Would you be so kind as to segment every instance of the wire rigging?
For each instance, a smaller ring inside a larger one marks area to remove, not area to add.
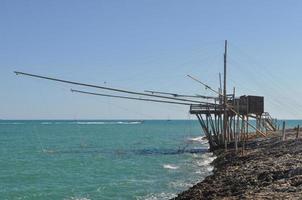
[[[243,75],[244,74],[248,74],[250,76],[244,76],[244,77],[249,79],[254,83],[253,85],[257,87],[260,91],[262,90],[270,97],[280,104],[279,109],[283,106],[292,108],[286,111],[289,112],[294,115],[298,117],[299,116],[299,112],[301,112],[301,106],[295,106],[297,105],[302,104],[295,99],[291,99],[291,102],[286,100],[287,101],[282,101],[280,98],[285,95],[284,92],[288,92],[295,93],[290,87],[285,87],[284,89],[284,85],[280,83],[280,79],[273,77],[272,73],[268,71],[266,67],[262,68],[266,70],[255,70],[257,69],[252,70],[251,71],[249,67],[241,67],[245,65],[232,58],[230,59],[232,64],[233,65],[237,65],[236,70],[241,71]],[[243,85],[244,81],[240,81],[240,76],[236,79],[237,81],[239,77],[240,84],[241,82],[240,86],[243,87]],[[233,80],[233,81],[237,83],[238,82]],[[271,86],[273,85],[277,87],[275,87]],[[257,74],[254,72],[257,71]],[[265,85],[265,87],[262,86]]]

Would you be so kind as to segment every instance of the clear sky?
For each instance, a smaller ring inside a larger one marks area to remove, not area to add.
[[[229,92],[235,86],[238,95],[245,94],[265,95],[265,110],[279,118],[302,118],[301,88],[302,64],[302,1],[298,0],[195,0],[180,1],[176,0],[91,0],[85,1],[69,0],[18,0],[0,0],[0,119],[134,119],[138,118],[151,119],[190,119],[187,107],[154,103],[112,99],[71,93],[69,88],[84,89],[68,85],[16,76],[12,72],[17,70],[102,85],[117,87],[139,91],[150,89],[191,94],[213,95],[212,93],[186,77],[187,74],[192,74],[215,88],[218,88],[218,74],[223,68],[223,43],[226,38],[229,42],[228,83]],[[94,92],[98,90],[86,89]]]

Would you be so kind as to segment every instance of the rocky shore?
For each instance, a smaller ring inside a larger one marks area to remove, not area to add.
[[[227,151],[221,150],[216,150],[217,159],[213,161],[214,170],[212,175],[207,177],[201,182],[178,195],[174,200],[201,199],[302,199],[302,139],[295,139],[295,130],[287,130],[287,137],[285,141],[281,141],[280,133],[276,133],[267,138],[258,138],[248,142],[246,146],[246,150],[242,153],[235,153],[233,148]]]

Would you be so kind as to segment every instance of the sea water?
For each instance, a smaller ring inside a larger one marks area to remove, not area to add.
[[[97,120],[65,121],[42,120],[24,121],[0,120],[0,199],[21,200],[49,199],[54,200],[123,199],[169,199],[211,174],[212,170],[211,162],[214,158],[212,154],[208,152],[208,146],[207,141],[203,139],[201,129],[197,121],[193,120],[132,121],[120,120],[111,121]]]

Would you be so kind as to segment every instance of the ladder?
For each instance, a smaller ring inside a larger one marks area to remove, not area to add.
[[[276,131],[277,129],[277,120],[272,118],[268,112],[264,112],[261,118],[261,121],[264,128],[268,131]]]

